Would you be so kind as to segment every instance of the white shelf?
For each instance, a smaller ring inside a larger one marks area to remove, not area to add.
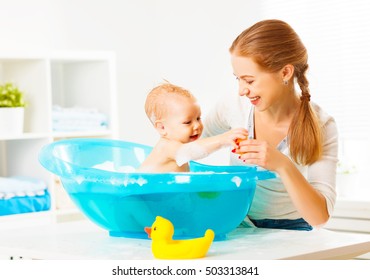
[[[87,137],[112,137],[112,136],[114,133],[110,130],[104,130],[100,131],[91,131],[71,132],[53,132],[52,135],[53,138],[68,138]]]
[[[0,136],[0,141],[13,140],[33,139],[36,139],[45,138],[49,136],[49,134],[47,133],[22,133],[24,134],[10,135],[4,135]]]
[[[51,142],[66,138],[118,138],[117,111],[116,73],[115,56],[113,52],[98,51],[78,52],[60,51],[62,52],[14,52],[0,53],[0,83],[12,82],[25,93],[25,99],[28,105],[25,109],[25,116],[24,133],[15,135],[0,135],[0,176],[4,177],[13,176],[29,176],[44,180],[47,183],[52,200],[52,205],[50,211],[0,216],[0,230],[5,223],[12,226],[16,224],[25,225],[29,223],[34,224],[53,221],[65,221],[69,219],[75,220],[79,213],[78,209],[60,209],[58,199],[65,199],[64,195],[57,187],[54,175],[45,170],[38,162],[38,155],[41,148]],[[108,119],[108,129],[104,130],[84,131],[54,131],[52,125],[52,109],[54,105],[65,107],[74,107],[94,109],[106,115]]]

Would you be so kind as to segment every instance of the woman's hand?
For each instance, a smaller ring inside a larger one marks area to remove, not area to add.
[[[265,141],[261,141],[253,139],[248,139],[239,142],[238,148],[237,148],[232,152],[239,154],[239,158],[246,163],[260,166],[266,169],[278,172],[279,174],[279,169],[283,167],[286,163],[287,157],[275,148],[270,145]]]

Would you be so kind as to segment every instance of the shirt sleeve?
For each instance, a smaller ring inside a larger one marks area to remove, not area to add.
[[[208,137],[224,133],[232,128],[245,127],[247,112],[250,106],[247,107],[245,97],[244,100],[237,96],[232,95],[230,96],[225,96],[219,100],[213,108],[209,112],[203,122],[204,126],[202,137]]]
[[[204,128],[202,135],[203,138],[214,136],[225,132],[230,129],[230,127],[227,121],[226,115],[227,109],[227,104],[221,101],[218,101],[214,107],[209,111],[203,122]]]
[[[332,117],[328,117],[328,120],[324,123],[323,128],[324,143],[323,148],[323,154],[321,159],[308,167],[307,179],[310,184],[316,189],[325,197],[327,205],[327,210],[329,215],[331,215],[333,211],[336,200],[336,192],[335,188],[336,182],[336,173],[338,158],[338,136],[337,127],[335,121]]]

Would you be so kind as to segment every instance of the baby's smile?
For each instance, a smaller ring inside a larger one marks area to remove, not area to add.
[[[197,140],[199,138],[199,134],[195,134],[195,135],[190,136],[190,142]]]

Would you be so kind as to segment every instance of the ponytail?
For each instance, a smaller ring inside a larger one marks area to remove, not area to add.
[[[305,75],[308,65],[306,64],[300,69],[296,69],[295,74],[299,86],[301,90],[301,98],[300,96],[301,103],[291,123],[288,134],[290,143],[290,153],[292,158],[296,163],[306,165],[312,164],[320,158],[322,154],[322,134],[319,120],[310,103],[310,95],[308,85],[308,81]]]

